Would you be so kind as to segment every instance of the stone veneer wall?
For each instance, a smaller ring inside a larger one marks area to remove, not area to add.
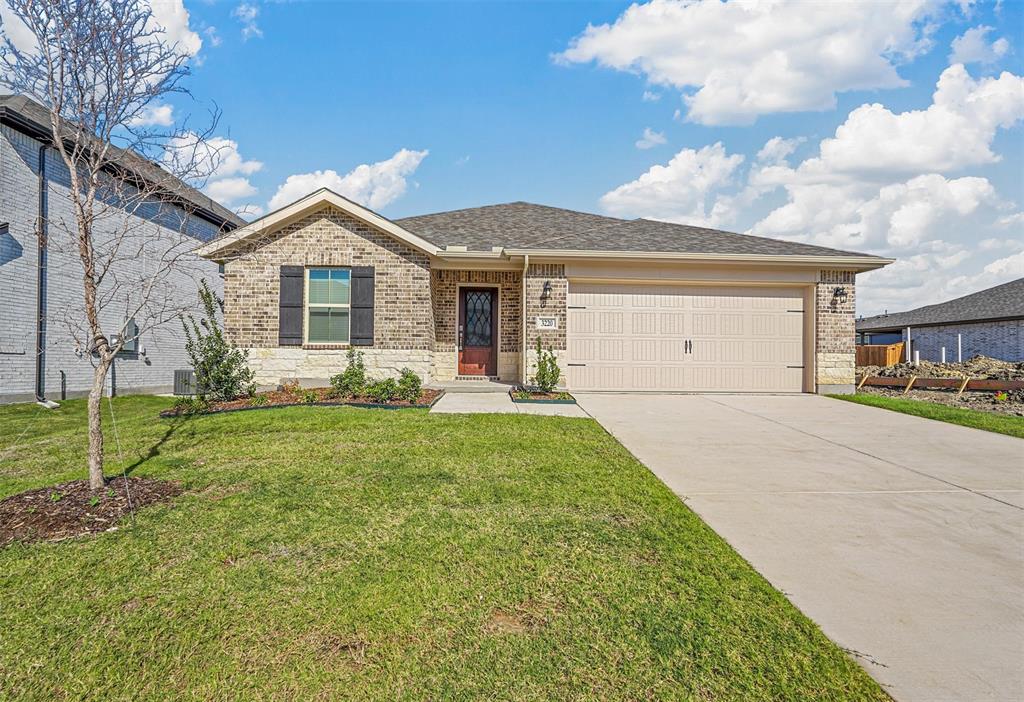
[[[224,317],[226,330],[233,344],[250,350],[250,362],[260,384],[275,384],[283,378],[326,378],[344,368],[347,345],[323,347],[278,346],[280,265],[327,266],[374,266],[375,274],[374,346],[362,348],[370,375],[391,375],[407,365],[428,381],[430,376],[434,336],[430,289],[430,266],[428,256],[333,207],[327,206],[255,243],[255,248],[240,252],[224,266]]]
[[[568,281],[565,274],[565,266],[561,264],[531,264],[528,268],[525,282],[526,294],[526,319],[527,353],[525,374],[529,379],[536,371],[536,345],[538,337],[544,349],[550,349],[556,354],[562,373],[561,385],[565,385],[567,376],[566,359],[567,344],[566,339],[567,311]],[[555,317],[557,321],[557,328],[552,330],[537,330],[536,321],[538,317]],[[551,288],[546,300],[542,295],[545,282],[550,282]]]
[[[433,377],[441,381],[454,379],[457,374],[457,341],[458,287],[475,285],[492,286],[497,285],[499,289],[499,330],[498,375],[501,380],[514,381],[518,379],[521,342],[521,273],[513,271],[433,270],[431,277],[431,287],[435,335]]]
[[[855,381],[855,273],[847,271],[821,270],[819,275],[815,296],[815,330],[815,379],[817,393],[854,392]],[[834,292],[838,287],[846,288],[847,296],[843,303],[834,302]]]

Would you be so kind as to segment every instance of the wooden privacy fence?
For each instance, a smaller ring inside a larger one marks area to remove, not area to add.
[[[856,366],[879,366],[886,367],[896,365],[902,360],[904,351],[904,341],[893,344],[883,345],[856,345]]]

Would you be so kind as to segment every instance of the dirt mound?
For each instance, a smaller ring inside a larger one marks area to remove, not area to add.
[[[1014,363],[977,355],[962,363],[948,363],[944,364],[927,361],[921,361],[919,365],[903,363],[888,367],[866,366],[858,368],[858,375],[866,374],[874,376],[900,378],[915,375],[919,377],[938,378],[960,378],[967,376],[973,379],[1014,380],[1024,380],[1024,362]]]
[[[177,483],[149,478],[118,478],[109,481],[105,487],[96,491],[91,490],[86,479],[28,491],[0,500],[0,548],[15,541],[28,542],[44,540],[53,541],[106,531],[116,527],[119,521],[131,511],[150,504],[166,501],[181,493],[182,489]]]

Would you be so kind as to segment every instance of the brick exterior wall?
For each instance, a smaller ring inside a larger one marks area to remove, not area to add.
[[[429,259],[426,255],[333,207],[327,206],[276,232],[225,264],[225,325],[232,342],[241,348],[278,348],[280,267],[284,265],[322,266],[326,267],[373,266],[375,270],[374,319],[374,350],[413,350],[432,351],[434,342],[431,308]]]
[[[37,230],[40,141],[4,125],[0,125],[0,222],[9,223],[8,233],[0,235],[0,328],[0,402],[27,401],[34,399],[37,274]],[[81,262],[61,222],[74,223],[69,190],[69,174],[59,155],[47,148],[46,163],[50,242],[47,260],[44,353],[44,384],[47,397],[60,399],[62,372],[68,398],[87,394],[92,382],[93,368],[89,354],[82,352],[68,326],[82,326],[82,299]],[[139,346],[147,353],[119,356],[108,379],[108,393],[113,382],[117,394],[171,391],[174,370],[189,368],[181,324],[175,319],[140,335]],[[126,227],[143,227],[148,239],[159,245],[160,237],[178,238],[182,220],[187,232],[197,238],[196,245],[217,235],[219,226],[170,205],[152,203],[139,208],[135,213],[105,217],[96,225],[96,240]],[[164,293],[173,299],[198,306],[196,278],[203,277],[218,295],[222,287],[215,263],[190,257],[186,263],[192,270],[173,272],[161,284]],[[101,317],[108,334],[118,331],[123,323],[123,305],[110,305]],[[119,263],[122,279],[134,279],[147,264],[144,257]]]
[[[960,334],[961,354],[964,361],[979,354],[1007,361],[1024,362],[1024,320],[1007,320],[1007,321],[964,324],[953,324],[930,327],[915,327],[911,328],[912,351],[919,351],[921,360],[941,361],[942,349],[945,346],[947,362],[957,362],[957,338]],[[902,338],[906,343],[906,330],[902,331]]]
[[[561,264],[531,264],[528,268],[525,282],[526,294],[526,318],[527,352],[525,374],[528,380],[536,372],[536,344],[539,337],[543,348],[552,350],[555,354],[562,372],[561,386],[565,385],[567,376],[566,357],[567,344],[566,340],[568,281],[565,274],[565,266]],[[537,330],[537,317],[552,317],[556,319],[557,329]],[[550,283],[550,291],[546,298],[543,294],[545,283]]]
[[[822,270],[819,274],[815,295],[815,379],[818,392],[852,392],[855,382],[855,272]],[[837,288],[845,288],[847,296],[844,302],[838,302],[833,295]]]
[[[434,377],[438,380],[449,380],[455,378],[457,369],[458,288],[475,285],[499,287],[499,310],[498,333],[499,337],[498,370],[499,379],[511,381],[517,380],[521,345],[521,305],[522,275],[516,271],[433,270],[431,278],[431,286],[435,335],[434,356]]]

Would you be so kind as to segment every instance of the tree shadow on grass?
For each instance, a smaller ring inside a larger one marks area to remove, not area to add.
[[[179,428],[191,421],[192,417],[181,417],[171,421],[164,432],[155,443],[148,448],[145,454],[141,456],[134,462],[124,468],[121,472],[125,477],[129,476],[137,468],[160,455],[160,450],[163,445],[172,438]]]

